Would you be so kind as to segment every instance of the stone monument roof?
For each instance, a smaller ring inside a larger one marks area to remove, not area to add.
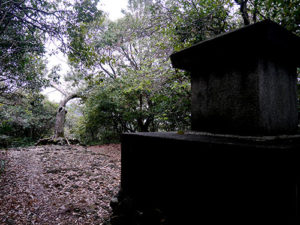
[[[264,20],[264,21],[246,26],[241,28],[215,37],[201,42],[193,46],[178,52],[174,53],[170,56],[173,67],[190,71],[194,70],[203,66],[208,66],[212,65],[217,66],[216,63],[237,60],[241,60],[245,57],[246,58],[266,55],[275,59],[283,60],[289,63],[292,63],[297,66],[300,66],[300,60],[299,56],[300,48],[300,37],[299,37],[283,28],[276,23],[270,20]]]

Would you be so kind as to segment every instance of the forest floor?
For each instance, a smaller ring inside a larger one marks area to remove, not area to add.
[[[111,213],[111,209],[109,205],[111,198],[117,193],[120,181],[120,145],[116,144],[89,147],[75,146],[40,146],[25,148],[14,148],[6,150],[0,150],[0,225],[31,225],[35,224],[40,225],[84,225],[103,224],[107,219]]]

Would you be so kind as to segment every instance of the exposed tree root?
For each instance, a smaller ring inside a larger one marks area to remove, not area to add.
[[[36,144],[35,144],[36,146],[43,145],[69,145],[80,144],[79,140],[75,139],[69,139],[69,140],[66,138],[61,137],[57,138],[53,138],[53,137],[51,138],[46,138],[38,140]]]

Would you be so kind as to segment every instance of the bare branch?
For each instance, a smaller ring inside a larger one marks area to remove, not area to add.
[[[100,65],[100,67],[109,77],[114,79],[115,78],[113,74],[104,68],[104,66],[100,63],[99,67]]]
[[[58,91],[66,97],[67,95],[68,97],[68,93],[66,92],[64,92],[66,91],[60,88],[60,87],[53,83],[49,83],[51,84],[49,85]]]

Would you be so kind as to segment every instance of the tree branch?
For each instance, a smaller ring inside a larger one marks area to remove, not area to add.
[[[54,83],[50,83],[50,86],[57,90],[58,91],[66,97],[67,96],[69,95],[65,92],[65,91],[55,84]]]
[[[60,107],[65,107],[68,102],[72,99],[76,98],[80,98],[80,95],[76,93],[72,93],[74,94],[71,94],[67,96],[65,96],[67,97],[60,102]]]
[[[235,1],[239,6],[240,4],[240,12],[242,16],[244,23],[244,25],[249,25],[250,23],[250,21],[248,13],[247,4],[248,0],[235,0]]]
[[[103,66],[100,62],[100,67],[110,78],[114,79],[114,75],[103,67]]]

